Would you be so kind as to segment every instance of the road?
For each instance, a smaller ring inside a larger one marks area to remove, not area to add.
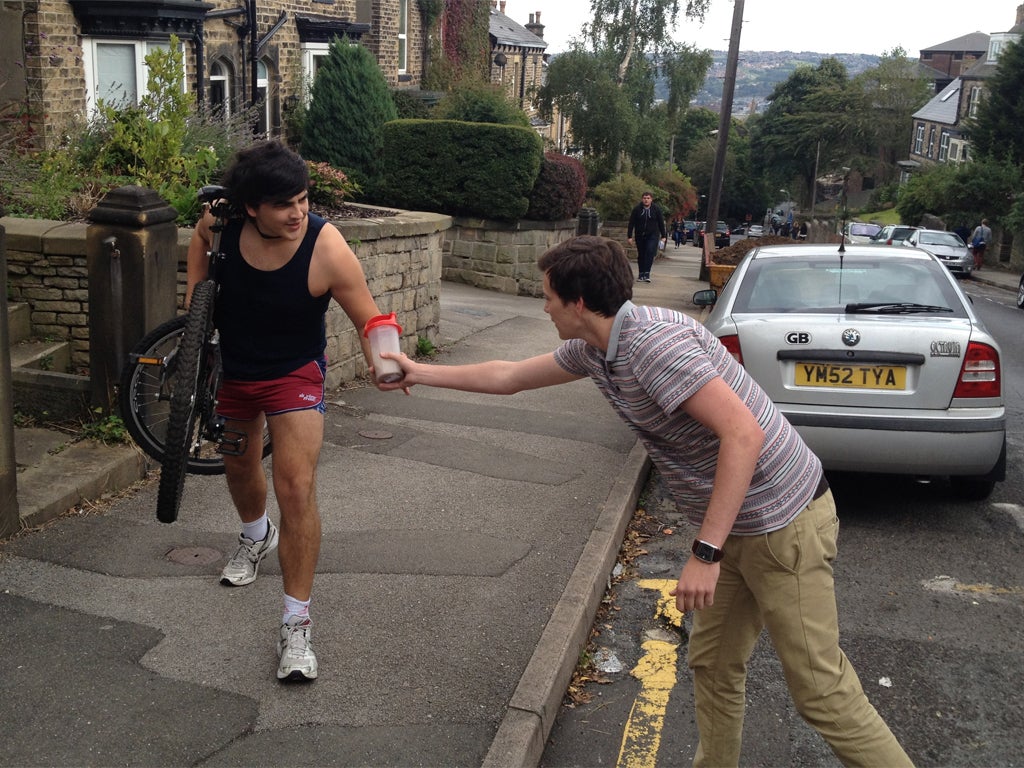
[[[905,478],[829,473],[842,523],[836,579],[842,643],[869,696],[918,766],[1010,766],[1024,764],[1024,742],[1020,736],[1024,713],[1024,511],[1022,420],[1024,416],[1024,317],[1010,292],[968,281],[963,284],[983,320],[1002,345],[1009,434],[1007,479],[983,503],[953,500],[946,481],[919,484]],[[562,706],[541,763],[546,768],[605,765],[653,768],[691,764],[697,740],[690,675],[685,663],[686,627],[665,595],[684,563],[692,532],[655,477],[649,484],[620,561],[623,571],[610,589],[596,625],[590,652],[602,681],[583,684],[576,704]],[[839,766],[824,741],[796,715],[769,642],[763,636],[751,660],[742,765]]]

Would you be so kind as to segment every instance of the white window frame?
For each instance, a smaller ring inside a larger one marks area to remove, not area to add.
[[[169,49],[169,40],[138,40],[95,37],[84,37],[82,41],[83,49],[83,65],[86,81],[86,107],[88,116],[93,117],[96,112],[98,99],[103,97],[97,93],[99,85],[98,58],[97,52],[98,46],[106,45],[133,46],[136,86],[135,103],[138,104],[143,95],[145,95],[148,83],[148,72],[144,57],[157,48]],[[184,69],[182,87],[183,92],[187,90],[187,83],[189,79],[188,66],[188,56],[183,57]],[[184,52],[184,42],[179,40],[179,47]]]
[[[328,57],[330,52],[330,43],[318,42],[320,43],[302,43],[300,49],[301,53],[302,87],[302,104],[308,108],[311,100],[311,91],[313,83],[319,64],[319,60]]]
[[[409,14],[409,0],[399,0],[398,27],[398,74],[406,74],[408,69],[408,36]]]
[[[970,96],[968,112],[969,117],[973,118],[977,116],[978,109],[980,104],[983,87],[979,85],[971,86],[970,92]]]
[[[226,59],[218,58],[211,61],[209,80],[211,84],[211,96],[213,82],[220,83],[223,93],[222,114],[225,119],[229,118],[233,113],[233,69],[230,63]],[[216,68],[220,68],[221,72],[214,74]]]
[[[923,123],[919,123],[916,127],[913,146],[913,151],[915,154],[922,155],[924,147],[924,135],[925,127]]]
[[[259,102],[262,113],[260,116],[264,136],[270,138],[271,134],[270,74],[270,67],[264,59],[260,59],[257,63],[257,73],[256,88],[259,95]]]

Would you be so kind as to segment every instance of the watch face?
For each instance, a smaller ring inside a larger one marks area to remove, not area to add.
[[[695,541],[692,550],[694,555],[705,562],[712,563],[719,561],[723,555],[721,550],[703,541]]]

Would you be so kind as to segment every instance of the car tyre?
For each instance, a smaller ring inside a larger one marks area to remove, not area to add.
[[[1022,276],[1020,280],[1017,293],[1016,302],[1018,308],[1024,309],[1024,276]]]
[[[983,477],[963,476],[951,476],[949,482],[955,495],[961,499],[971,501],[981,501],[987,499],[994,489],[995,481]]]

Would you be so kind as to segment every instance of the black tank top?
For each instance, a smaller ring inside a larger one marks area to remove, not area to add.
[[[326,347],[325,314],[331,298],[330,290],[318,297],[311,296],[308,289],[309,269],[314,246],[326,220],[309,213],[307,232],[292,258],[278,270],[264,271],[253,268],[240,256],[240,236],[245,220],[231,221],[222,233],[221,250],[228,255],[219,268],[221,287],[215,310],[215,323],[220,333],[224,373],[227,379],[258,381],[279,378],[323,356]]]

